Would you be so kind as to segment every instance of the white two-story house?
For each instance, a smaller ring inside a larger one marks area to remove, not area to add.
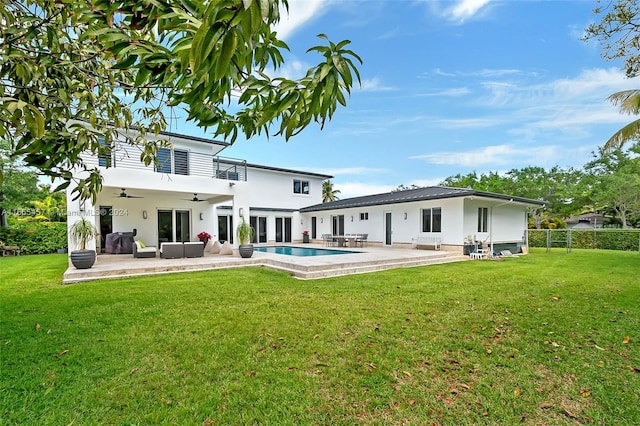
[[[87,157],[86,163],[100,168],[103,178],[103,188],[94,205],[73,200],[68,189],[69,227],[81,217],[88,217],[100,231],[95,249],[102,250],[109,234],[137,231],[136,238],[159,248],[162,242],[198,241],[198,233],[207,232],[214,240],[228,241],[236,247],[235,228],[244,219],[254,228],[254,243],[260,244],[301,242],[303,231],[308,231],[312,240],[321,241],[321,235],[367,234],[369,246],[414,248],[421,241],[438,242],[437,248],[462,253],[473,244],[517,250],[526,243],[527,209],[545,205],[542,201],[459,188],[432,187],[358,197],[322,204],[322,182],[333,176],[248,163],[245,159],[227,158],[219,155],[229,144],[213,140],[165,132],[157,137],[170,141],[172,147],[158,151],[158,163],[147,166],[140,162],[138,149],[125,143],[112,145],[110,154],[103,157]],[[70,251],[75,249],[70,240]]]
[[[217,141],[167,132],[163,132],[156,138],[168,140],[172,147],[159,149],[157,165],[145,166],[141,161],[138,149],[125,143],[113,145],[109,156],[84,158],[88,166],[98,166],[103,177],[103,187],[94,206],[87,201],[72,200],[70,188],[67,193],[69,227],[82,216],[89,218],[99,230],[100,236],[94,243],[98,251],[105,248],[106,235],[137,230],[136,238],[154,246],[164,242],[198,241],[198,233],[207,232],[215,239],[235,243],[235,228],[244,219],[255,228],[254,243],[284,243],[302,240],[302,232],[308,225],[299,213],[299,209],[322,202],[322,182],[332,176],[315,173],[278,168],[249,163],[243,159],[226,158],[219,155],[229,144]],[[70,240],[70,251],[75,248]]]

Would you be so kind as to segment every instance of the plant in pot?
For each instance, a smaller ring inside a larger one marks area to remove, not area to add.
[[[253,236],[254,231],[252,227],[243,218],[242,222],[237,228],[237,235],[239,243],[239,252],[242,258],[250,258],[253,253],[253,246],[251,243]]]
[[[73,224],[69,231],[70,239],[81,248],[80,249],[71,251],[70,256],[72,264],[78,269],[87,269],[92,267],[95,262],[96,256],[96,250],[86,250],[87,243],[95,238],[97,234],[97,230],[93,224],[90,221],[83,217],[82,219]]]

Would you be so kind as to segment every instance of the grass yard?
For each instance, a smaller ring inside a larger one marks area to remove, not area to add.
[[[62,254],[0,258],[0,424],[182,424],[205,425],[242,424],[356,424],[379,425],[408,424],[640,424],[640,258],[637,253],[601,251],[546,252],[537,249],[529,256],[498,261],[478,261],[406,269],[312,281],[298,281],[281,272],[257,268],[186,273],[90,282],[65,286],[59,284],[68,260]]]

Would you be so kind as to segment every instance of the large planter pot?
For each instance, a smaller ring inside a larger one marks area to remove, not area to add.
[[[80,250],[76,251],[72,251],[70,254],[71,261],[76,269],[88,269],[92,267],[95,262],[96,256],[95,250]]]
[[[254,250],[254,248],[252,244],[247,244],[249,245],[239,245],[239,252],[241,257],[244,258],[251,258]]]
[[[303,234],[303,243],[308,243],[310,242],[309,235],[307,234]]]

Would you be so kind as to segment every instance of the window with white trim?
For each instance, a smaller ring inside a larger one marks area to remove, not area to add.
[[[360,215],[360,221],[367,221],[369,219],[368,212],[362,212],[358,215]]]
[[[480,232],[488,232],[488,208],[484,207],[480,207],[479,209],[478,207],[478,226],[477,231]]]
[[[442,208],[438,207],[439,208],[432,208],[422,209],[422,232],[441,232],[442,218]]]
[[[303,194],[308,195],[310,191],[309,190],[310,186],[308,181],[296,179],[294,179],[293,184],[293,193],[296,194]]]

